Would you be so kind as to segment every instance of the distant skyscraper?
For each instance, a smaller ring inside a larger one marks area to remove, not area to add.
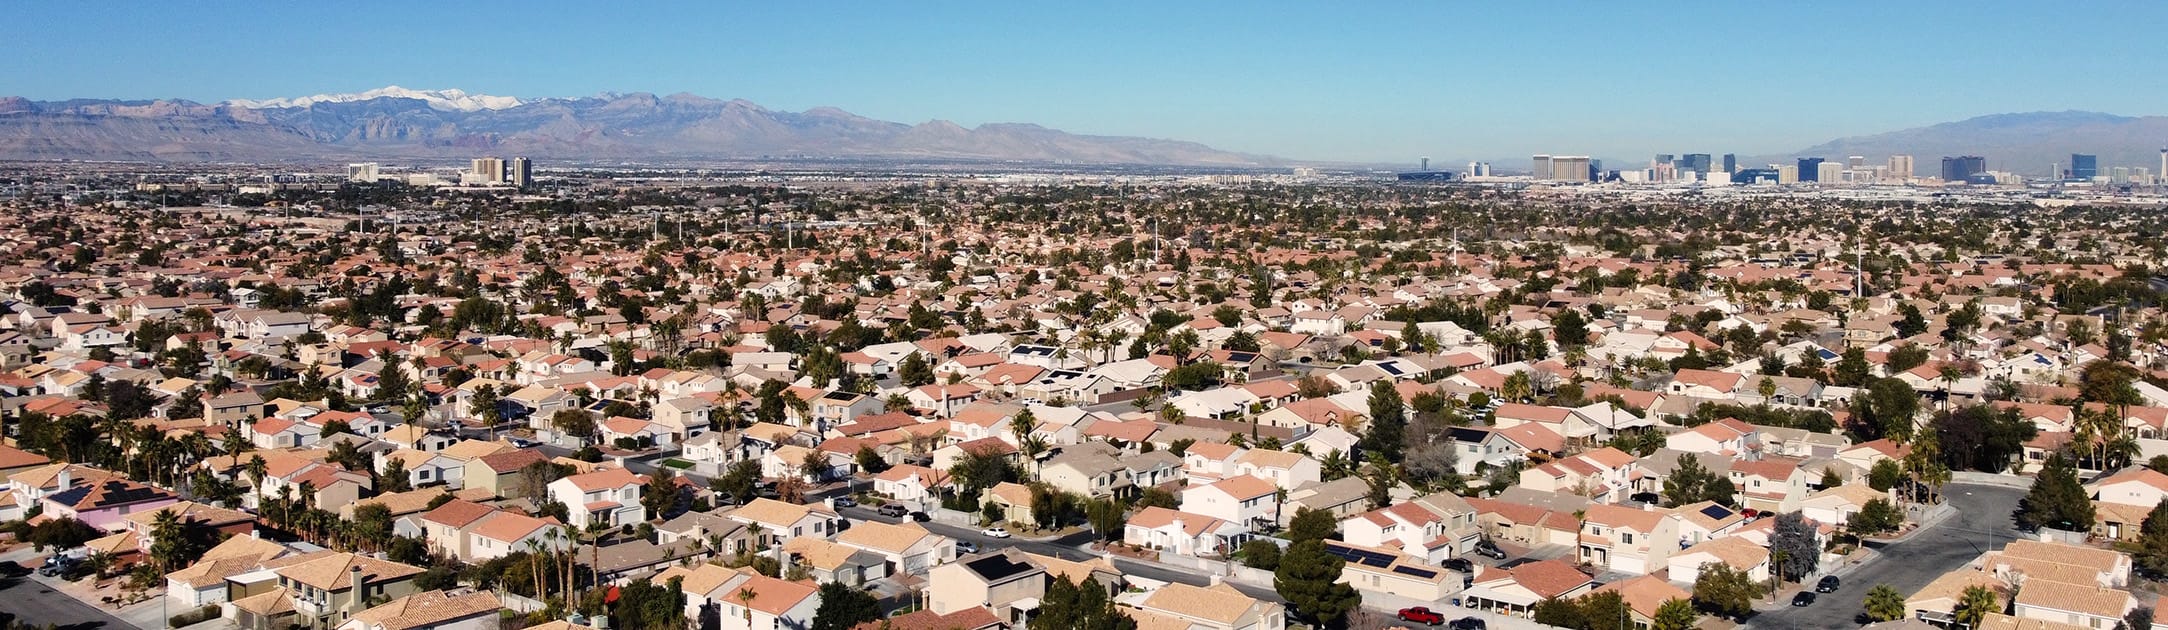
[[[1817,165],[1817,175],[1814,181],[1826,185],[1843,183],[1845,166],[1834,162],[1824,162]]]
[[[1531,175],[1534,179],[1541,180],[1548,180],[1552,178],[1553,172],[1553,160],[1552,156],[1543,154],[1533,156],[1532,161]]]
[[[1722,162],[1723,168],[1723,172],[1735,174],[1739,171],[1736,154],[1724,154]]]
[[[356,163],[348,165],[348,181],[360,183],[376,183],[380,177],[380,167],[378,163]]]
[[[1420,171],[1430,171],[1429,167],[1430,157],[1420,157]]]
[[[490,157],[472,159],[469,176],[474,184],[495,184],[504,182],[504,161],[500,158]]]
[[[2098,174],[2096,155],[2082,154],[2071,154],[2068,172],[2068,178],[2078,180],[2089,180]]]
[[[525,157],[514,157],[507,163],[505,177],[508,182],[517,187],[526,187],[531,183],[532,169],[530,160]]]
[[[1701,174],[1706,174],[1711,171],[1712,163],[1710,154],[1685,154],[1681,160],[1682,164],[1681,171],[1690,171]]]
[[[1797,182],[1799,169],[1797,165],[1780,165],[1776,167],[1776,183],[1781,184],[1789,184]]]
[[[1674,161],[1674,156],[1671,154],[1656,154],[1652,160],[1652,165],[1661,165],[1672,164]]]
[[[1895,178],[1902,179],[1909,179],[1915,175],[1913,155],[1891,155],[1888,161],[1888,169]]]
[[[1824,162],[1824,158],[1816,157],[1809,158],[1798,158],[1796,165],[1797,175],[1800,181],[1816,181],[1819,173],[1819,165]]]
[[[1984,158],[1977,156],[1960,156],[1956,157],[1943,157],[1941,177],[1946,182],[1955,182],[1960,183],[1968,181],[1972,176],[1981,174],[1986,172],[1985,162]]]
[[[1554,181],[1587,181],[1591,179],[1591,159],[1587,156],[1553,156],[1550,161],[1551,173],[1550,179]]]

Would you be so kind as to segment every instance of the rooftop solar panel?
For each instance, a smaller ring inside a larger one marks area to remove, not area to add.
[[[1700,510],[1703,515],[1713,519],[1721,519],[1729,517],[1733,514],[1729,509],[1716,505],[1709,505]]]
[[[1437,576],[1437,572],[1431,570],[1407,566],[1397,566],[1392,569],[1395,573],[1400,573],[1427,579],[1432,579]]]

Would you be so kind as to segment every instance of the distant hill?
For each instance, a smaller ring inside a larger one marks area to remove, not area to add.
[[[774,111],[744,100],[725,101],[685,94],[664,96],[642,93],[584,98],[525,99],[390,87],[363,93],[203,104],[179,100],[136,101],[78,100],[44,102],[0,96],[0,159],[192,161],[261,161],[456,158],[492,154],[566,160],[683,160],[768,157],[973,160],[1240,167],[1280,165],[1278,158],[1220,151],[1201,144],[1171,140],[1073,134],[1029,124],[986,124],[972,129],[940,120],[914,125],[875,120],[828,107],[799,112]]]
[[[2141,166],[2157,170],[2160,150],[2168,140],[2168,116],[2129,117],[2095,112],[2070,111],[1994,114],[1959,121],[1865,136],[1844,138],[1800,150],[1788,156],[1758,156],[1754,163],[1779,162],[1797,156],[1837,159],[1853,155],[1867,156],[1871,163],[1881,163],[1889,154],[1913,154],[1919,176],[1936,174],[1942,156],[1976,155],[1986,158],[1990,169],[2038,176],[2046,174],[2052,162],[2067,168],[2071,153],[2095,154],[2103,171],[2114,166]]]

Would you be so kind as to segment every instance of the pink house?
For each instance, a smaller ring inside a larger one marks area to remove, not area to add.
[[[130,527],[124,516],[138,512],[149,511],[177,503],[179,498],[165,491],[128,480],[112,479],[77,486],[66,490],[48,494],[42,498],[43,515],[51,518],[70,517],[109,532],[125,531]]]

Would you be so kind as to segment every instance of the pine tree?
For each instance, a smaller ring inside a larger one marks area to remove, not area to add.
[[[2140,537],[2138,543],[2139,548],[2134,559],[2139,568],[2144,572],[2155,576],[2168,575],[2168,500],[2164,500],[2156,505],[2142,521]]]
[[[1406,418],[1406,406],[1398,391],[1387,379],[1373,382],[1368,400],[1368,410],[1370,414],[1370,423],[1357,447],[1366,453],[1384,456],[1387,460],[1398,461],[1402,455]]]
[[[1137,622],[1117,608],[1104,587],[1094,579],[1078,584],[1064,578],[1055,578],[1049,584],[1039,612],[1026,626],[1027,630],[1135,630]]]
[[[1275,573],[1275,589],[1294,609],[1303,620],[1320,627],[1337,628],[1344,624],[1346,615],[1360,604],[1361,597],[1350,585],[1339,582],[1344,563],[1341,558],[1328,552],[1322,540],[1303,540],[1290,545]]]
[[[2093,505],[2078,479],[2076,471],[2066,457],[2058,452],[2048,457],[2027,494],[2020,502],[2018,518],[2021,525],[2033,529],[2048,527],[2070,531],[2089,531],[2094,523],[2095,515]]]
[[[838,582],[828,582],[820,586],[818,595],[820,603],[810,626],[810,630],[848,630],[862,623],[880,619],[881,610],[879,603],[874,596],[860,589],[853,588]]]

